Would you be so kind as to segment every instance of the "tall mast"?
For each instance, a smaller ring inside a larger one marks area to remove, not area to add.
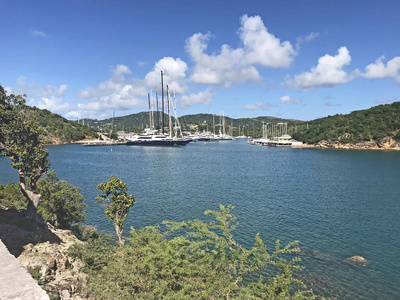
[[[151,115],[151,110],[150,99],[150,95],[148,92],[148,99],[149,113],[149,126],[150,130],[152,128]]]
[[[163,80],[163,71],[161,71],[161,78],[162,94],[162,134],[164,134],[164,95]]]
[[[168,85],[166,85],[167,89],[167,96],[168,112],[168,121],[169,135],[171,139],[172,137],[172,126],[170,110],[170,102],[169,93],[169,89]]]
[[[157,116],[157,130],[161,129],[160,128],[160,122],[159,113],[158,98],[158,94],[156,91],[156,100]],[[159,131],[158,132],[159,134]]]
[[[213,133],[215,136],[215,126],[214,113],[213,116]]]

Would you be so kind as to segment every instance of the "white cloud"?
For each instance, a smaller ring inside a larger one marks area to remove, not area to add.
[[[183,95],[180,102],[177,103],[183,108],[190,108],[192,105],[197,104],[205,104],[207,105],[212,104],[213,100],[212,98],[214,94],[213,90],[211,88],[207,88],[205,91],[195,94],[193,93],[188,96],[187,95]]]
[[[209,41],[212,37],[211,33],[204,34],[200,33],[196,33],[186,40],[186,50],[194,61],[195,65],[191,73],[191,81],[195,83],[209,84],[222,86],[228,88],[233,84],[242,83],[247,81],[256,82],[262,81],[256,66],[275,68],[288,67],[293,60],[296,53],[289,41],[282,42],[268,31],[262,21],[260,16],[249,17],[245,14],[241,19],[241,27],[238,32],[241,40],[243,44],[242,48],[233,49],[229,45],[223,44],[219,54],[213,54],[209,55],[205,53]]]
[[[62,98],[52,97],[48,98],[44,97],[38,102],[37,107],[41,109],[46,109],[52,112],[62,112],[67,111],[73,107],[70,104],[66,103],[62,103],[63,99]]]
[[[175,92],[179,94],[183,94],[187,91],[186,80],[186,72],[188,68],[186,63],[179,58],[175,59],[171,57],[164,57],[164,58],[155,63],[152,71],[148,73],[145,77],[146,86],[155,91],[161,90],[161,71],[163,71],[163,79],[164,85],[168,85],[170,91]]]
[[[400,73],[399,75],[400,67],[400,57],[395,57],[391,60],[387,62],[386,67],[383,61],[386,57],[382,56],[375,61],[375,63],[372,63],[366,66],[365,71],[366,72],[361,75],[367,78],[381,78],[379,79],[388,78],[395,78],[400,84]]]
[[[34,36],[45,37],[47,37],[47,33],[46,35],[43,31],[35,30],[31,30],[31,34]]]
[[[53,112],[63,112],[71,108],[71,105],[67,103],[63,103],[67,86],[66,84],[62,84],[58,87],[51,85],[47,85],[41,86],[35,82],[27,83],[27,78],[23,76],[20,76],[15,83],[14,88],[16,94],[26,94],[29,98],[27,105],[36,106],[39,108],[49,110]]]
[[[88,99],[90,103],[79,103],[77,107],[79,110],[88,111],[120,110],[127,110],[133,108],[134,106],[145,107],[146,102],[136,97],[139,96],[143,96],[147,95],[146,89],[143,86],[143,82],[139,82],[136,80],[124,78],[126,74],[131,74],[129,67],[122,65],[118,65],[111,71],[112,75],[110,79],[99,84],[97,88],[88,88],[80,91],[78,97],[82,99]]]
[[[249,17],[245,14],[241,19],[242,26],[239,30],[246,54],[246,60],[251,64],[258,64],[264,67],[278,68],[287,67],[291,64],[296,53],[289,41],[280,42],[280,39],[269,33],[260,16]]]
[[[14,92],[12,88],[10,87],[4,87],[4,89],[6,93],[6,95],[14,94]]]
[[[283,104],[287,104],[291,105],[294,104],[298,104],[302,102],[302,99],[297,98],[295,99],[290,98],[290,96],[286,95],[287,96],[283,96],[280,98],[280,102]]]
[[[271,105],[267,103],[263,102],[255,102],[257,103],[245,105],[243,108],[247,110],[267,110],[269,109]]]
[[[20,76],[17,80],[15,84],[15,93],[20,94],[26,94],[30,97],[35,97],[33,98],[40,97],[38,98],[46,97],[50,97],[63,98],[66,90],[67,90],[67,85],[63,84],[58,88],[52,85],[47,85],[41,86],[35,82],[27,83],[27,78],[24,76]]]
[[[317,66],[312,68],[310,72],[305,72],[299,75],[295,75],[293,79],[287,76],[284,81],[283,86],[289,88],[300,90],[305,90],[323,86],[327,87],[348,82],[354,78],[348,74],[343,70],[345,66],[350,65],[351,57],[347,48],[345,47],[340,47],[336,56],[332,56],[328,54],[319,58]]]
[[[301,45],[307,42],[310,42],[315,39],[319,37],[319,33],[317,32],[312,32],[308,35],[304,37],[302,36],[301,36],[297,38],[296,47],[296,49],[299,49]]]

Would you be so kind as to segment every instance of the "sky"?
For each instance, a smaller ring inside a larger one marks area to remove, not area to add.
[[[8,93],[27,94],[27,104],[52,111],[72,120],[87,118],[105,119],[113,116],[122,116],[148,110],[148,98],[150,94],[152,110],[156,111],[157,97],[161,107],[161,70],[163,72],[165,98],[167,84],[171,100],[175,99],[178,116],[199,113],[223,114],[235,118],[249,118],[261,116],[271,116],[289,119],[309,120],[400,101],[400,1],[394,0],[229,0],[175,0],[166,1],[146,0],[0,0],[0,82]]]

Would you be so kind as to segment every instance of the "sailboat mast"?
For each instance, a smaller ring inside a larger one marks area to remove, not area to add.
[[[163,80],[163,71],[161,71],[161,79],[162,95],[162,134],[164,134],[164,95]]]
[[[169,135],[171,139],[172,137],[172,126],[170,110],[170,104],[169,89],[168,85],[166,85],[167,89],[167,96],[168,112],[168,121]]]
[[[159,111],[158,98],[158,94],[156,91],[156,100],[157,116],[157,130],[161,129],[160,128],[160,120]]]
[[[152,126],[151,122],[152,124],[151,119],[151,108],[150,99],[150,95],[148,92],[148,99],[149,113],[149,126],[150,130],[152,127],[151,124]]]

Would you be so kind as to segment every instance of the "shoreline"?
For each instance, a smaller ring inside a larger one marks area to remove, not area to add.
[[[314,144],[305,144],[304,143],[303,148],[326,149],[350,150],[364,150],[385,151],[400,151],[400,147],[399,145],[395,145],[394,147],[387,146],[379,147],[376,143],[374,146],[370,145],[356,144],[345,144],[333,143],[327,144],[323,143],[321,143],[313,145]]]

